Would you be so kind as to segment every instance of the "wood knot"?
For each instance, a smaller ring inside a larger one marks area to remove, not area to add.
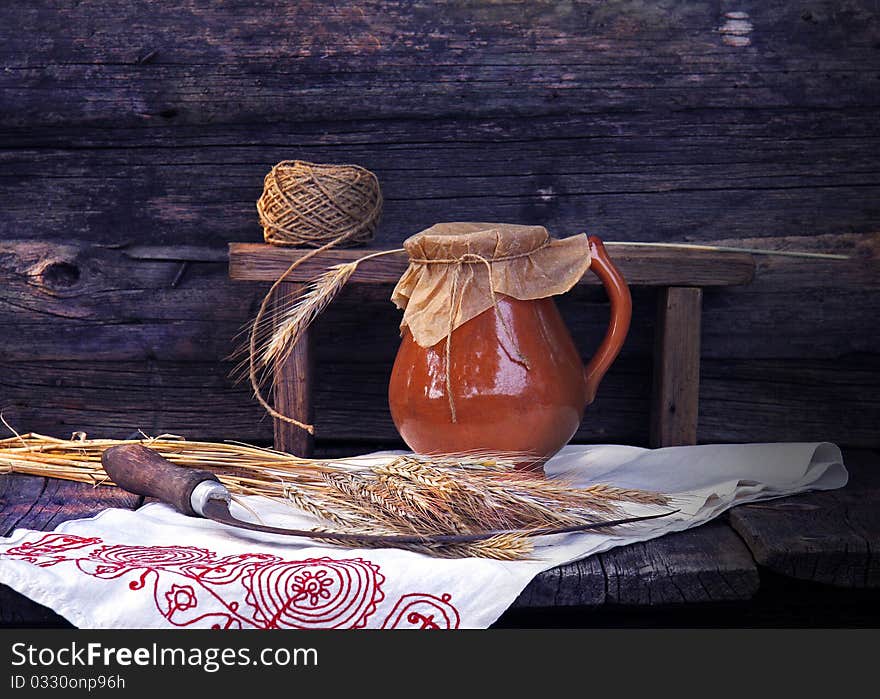
[[[68,289],[74,286],[79,282],[81,275],[80,269],[75,263],[64,261],[52,261],[45,265],[38,274],[40,280],[47,287],[54,290],[61,290]]]

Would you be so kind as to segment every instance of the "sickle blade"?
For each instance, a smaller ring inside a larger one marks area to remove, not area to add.
[[[280,535],[304,537],[312,539],[331,538],[336,541],[348,541],[354,543],[396,544],[457,543],[461,541],[463,537],[457,536],[439,536],[435,537],[417,536],[384,536],[338,533],[321,532],[283,528],[254,523],[239,519],[232,515],[227,502],[219,499],[209,499],[202,509],[202,514],[206,518],[219,523],[248,530]],[[483,535],[476,535],[468,540],[473,540],[486,537]]]
[[[332,539],[338,542],[350,542],[357,547],[366,544],[394,546],[399,545],[425,545],[470,543],[484,540],[497,535],[519,533],[530,536],[542,536],[604,529],[627,524],[666,517],[679,512],[679,510],[650,515],[629,517],[615,520],[596,522],[556,529],[548,529],[519,532],[515,530],[501,530],[462,535],[391,535],[387,536],[323,532],[282,528],[240,520],[231,514],[228,502],[220,499],[208,499],[201,512],[204,517],[218,523],[248,530],[279,535],[302,537],[312,539]]]

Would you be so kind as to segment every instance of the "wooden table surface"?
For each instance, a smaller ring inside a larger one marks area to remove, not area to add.
[[[518,613],[545,610],[566,614],[586,610],[645,610],[663,608],[699,610],[734,604],[734,609],[747,610],[768,579],[803,583],[815,592],[815,604],[835,590],[849,596],[867,595],[875,614],[880,588],[880,452],[853,449],[844,455],[851,477],[849,485],[837,491],[808,494],[736,507],[724,516],[698,528],[623,547],[543,572],[525,589],[508,614],[515,625]],[[16,528],[50,530],[66,520],[90,516],[108,507],[137,508],[143,499],[110,487],[99,487],[29,476],[0,475],[0,535],[7,536]],[[0,626],[63,626],[68,622],[5,586],[0,586]]]

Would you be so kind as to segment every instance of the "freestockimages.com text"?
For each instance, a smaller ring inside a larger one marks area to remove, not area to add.
[[[106,668],[139,666],[146,667],[163,667],[200,668],[206,672],[213,673],[223,668],[249,666],[318,667],[318,654],[316,648],[264,648],[257,650],[246,648],[183,648],[165,647],[155,643],[146,647],[110,647],[98,642],[78,643],[74,641],[67,646],[58,648],[40,647],[22,642],[12,643],[12,666],[33,668],[46,667],[101,667]]]

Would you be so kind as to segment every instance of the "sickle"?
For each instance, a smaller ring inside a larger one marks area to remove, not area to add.
[[[112,447],[104,451],[101,460],[105,471],[117,485],[133,493],[158,499],[186,515],[203,517],[225,525],[253,531],[315,539],[331,539],[342,543],[384,545],[427,545],[472,543],[503,534],[519,534],[529,536],[549,535],[601,529],[669,516],[679,510],[656,514],[593,522],[555,529],[517,530],[496,530],[460,535],[367,535],[282,528],[245,521],[233,516],[229,509],[231,494],[212,472],[175,465],[156,452],[137,443]]]

